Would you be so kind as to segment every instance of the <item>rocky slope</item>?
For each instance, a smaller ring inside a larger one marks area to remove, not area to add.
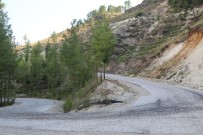
[[[202,74],[203,68],[203,54],[200,53],[203,51],[203,29],[202,31],[203,22],[202,18],[203,14],[203,6],[196,7],[194,10],[195,12],[196,18],[194,18],[192,11],[184,12],[175,12],[168,4],[166,0],[156,0],[152,2],[145,0],[142,4],[135,7],[128,14],[122,15],[125,16],[134,13],[135,17],[133,17],[119,21],[114,22],[110,25],[112,29],[118,40],[112,60],[110,64],[109,71],[110,72],[126,74],[133,74],[138,75],[144,77],[152,78],[169,80],[173,82],[180,83],[189,86],[202,88],[203,80]]]

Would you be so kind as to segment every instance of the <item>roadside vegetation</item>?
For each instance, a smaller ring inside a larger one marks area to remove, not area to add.
[[[15,41],[13,40],[11,27],[8,23],[8,19],[7,15],[3,10],[4,5],[1,0],[0,0],[1,20],[0,28],[2,32],[0,34],[0,50],[1,54],[0,61],[0,106],[9,105],[15,103],[15,96],[46,98],[52,99],[63,100],[65,101],[64,108],[64,112],[68,112],[72,109],[83,108],[89,106],[89,96],[102,81],[105,77],[105,69],[114,50],[114,45],[116,44],[116,40],[109,27],[110,19],[121,14],[131,7],[131,1],[127,0],[124,2],[124,6],[116,6],[110,5],[107,7],[104,5],[100,6],[98,10],[94,10],[88,13],[87,18],[83,20],[82,19],[78,20],[74,19],[71,23],[72,27],[66,31],[58,34],[54,31],[48,39],[41,42],[31,43],[25,34],[24,39],[24,46],[21,50],[15,49]],[[83,41],[79,34],[88,29],[92,34],[90,38],[89,37],[90,42]],[[100,78],[96,77],[98,72],[104,72]]]
[[[12,104],[15,102],[15,79],[16,61],[16,55],[14,52],[14,48],[15,46],[12,34],[11,26],[8,23],[8,17],[6,13],[4,11],[4,5],[1,0],[0,1],[0,107]]]
[[[18,52],[16,73],[17,79],[17,85],[18,87],[16,93],[20,95],[20,94],[24,94],[29,97],[49,98],[51,99],[64,100],[64,104],[63,108],[65,113],[73,109],[83,108],[89,106],[89,96],[96,88],[105,77],[105,69],[114,50],[114,46],[116,42],[116,40],[109,27],[109,13],[121,13],[123,8],[122,6],[115,7],[111,5],[106,8],[105,6],[101,6],[98,10],[94,10],[90,12],[87,16],[87,20],[83,21],[74,19],[71,23],[71,28],[66,30],[68,31],[63,34],[63,40],[61,44],[58,43],[58,36],[54,31],[51,35],[49,39],[46,44],[38,42],[34,45],[31,44],[26,36],[24,37],[25,45],[22,51]],[[86,27],[88,23],[92,34],[88,43],[83,41],[79,34],[82,27]],[[104,72],[101,78],[96,77],[98,72]]]

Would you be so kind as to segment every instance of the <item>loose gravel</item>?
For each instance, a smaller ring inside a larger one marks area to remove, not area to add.
[[[63,113],[58,109],[53,112],[53,108],[59,108],[59,103],[57,101],[40,99],[17,99],[19,104],[10,107],[0,108],[0,135],[25,135],[29,134],[33,135],[60,134],[58,135],[71,134],[142,134],[161,134],[163,133],[184,134],[188,133],[193,134],[203,134],[203,93],[192,90],[155,82],[152,82],[140,79],[115,75],[108,75],[106,77],[138,85],[146,90],[150,93],[148,96],[142,96],[129,104],[127,104],[122,109],[110,110],[105,110],[94,112],[84,112],[86,111],[78,112]]]

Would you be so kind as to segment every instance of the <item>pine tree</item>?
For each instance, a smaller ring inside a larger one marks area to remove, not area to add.
[[[99,8],[98,13],[99,11],[99,15],[105,14],[107,10],[105,5],[101,5]]]
[[[15,83],[13,83],[15,75],[16,61],[16,57],[13,50],[15,46],[13,42],[12,32],[11,27],[8,23],[8,19],[7,14],[3,11],[4,5],[1,0],[0,1],[0,55],[1,53],[0,62],[0,106],[4,106],[14,102],[15,93],[13,85]]]
[[[81,45],[77,35],[76,34],[75,29],[72,29],[71,33],[71,37],[70,38],[66,38],[63,44],[61,51],[61,59],[67,70],[67,74],[69,78],[70,81],[71,79],[71,83],[70,85],[72,93],[78,89],[79,89],[80,86],[79,85],[80,82],[79,81],[80,73],[79,69],[82,58],[81,57],[82,52],[81,51]]]
[[[40,83],[42,81],[43,69],[43,56],[41,55],[42,51],[42,48],[40,42],[38,42],[37,45],[35,45],[32,49],[30,57],[30,69],[31,81],[34,86],[34,90],[32,94],[35,94],[36,91],[35,91],[37,87]]]
[[[56,45],[52,45],[49,50],[49,51],[48,55],[46,59],[47,63],[47,67],[46,72],[48,83],[48,87],[52,94],[52,97],[55,98],[56,98],[56,93],[57,95],[56,88],[59,83],[61,83],[61,76],[62,78],[61,74],[62,70],[61,71],[61,66],[58,55],[59,55],[57,51],[58,49]]]
[[[126,0],[124,3],[125,7],[124,5],[125,8],[125,11],[129,9],[130,7],[131,9],[131,1],[130,0]]]
[[[28,87],[30,83],[30,57],[31,49],[30,42],[26,35],[24,35],[24,38],[23,36],[25,46],[23,50],[23,51],[18,53],[17,62],[17,68],[16,72],[17,82],[23,85],[23,88],[21,89],[28,91],[26,92],[29,92],[30,90],[31,89],[26,89],[27,85]]]
[[[30,42],[27,37],[26,35],[22,38],[24,39],[25,47],[24,49],[25,61],[26,62],[28,63],[29,62],[30,52],[31,49]]]
[[[65,39],[62,46],[61,51],[60,57],[62,62],[66,69],[69,82],[69,88],[73,96],[76,91],[85,86],[85,84],[92,76],[91,61],[88,53],[84,51],[83,45],[80,40],[76,33],[76,29],[77,30],[74,26],[75,23],[71,23],[73,24],[71,30],[71,35],[70,37]]]
[[[18,56],[17,69],[17,76],[16,74],[17,80],[18,82],[23,84],[24,86],[28,84],[27,83],[31,80],[29,80],[30,78],[30,69],[29,71],[30,67],[29,62],[27,62],[25,61],[25,57],[23,56]]]
[[[114,46],[116,42],[116,40],[113,34],[112,33],[111,28],[110,30],[109,25],[105,19],[97,24],[93,30],[92,43],[92,47],[95,60],[97,66],[103,66],[104,74],[104,80],[105,78],[105,66],[108,64],[110,56],[111,56],[114,50]]]

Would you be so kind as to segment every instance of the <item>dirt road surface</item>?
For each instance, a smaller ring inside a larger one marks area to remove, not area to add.
[[[161,83],[153,82],[135,78],[119,76],[120,75],[112,75],[108,74],[107,77],[115,80],[119,80],[138,85],[149,92],[148,96],[142,96],[130,103],[125,105],[122,109],[108,110],[93,112],[87,112],[83,111],[79,112],[62,113],[59,108],[59,104],[57,101],[41,99],[17,99],[17,104],[9,107],[0,108],[0,135],[51,135],[73,135],[77,135],[79,134],[84,135],[88,134],[92,135],[97,134],[136,134],[161,134],[165,133],[180,134],[203,134],[203,93],[199,91],[179,87]]]

